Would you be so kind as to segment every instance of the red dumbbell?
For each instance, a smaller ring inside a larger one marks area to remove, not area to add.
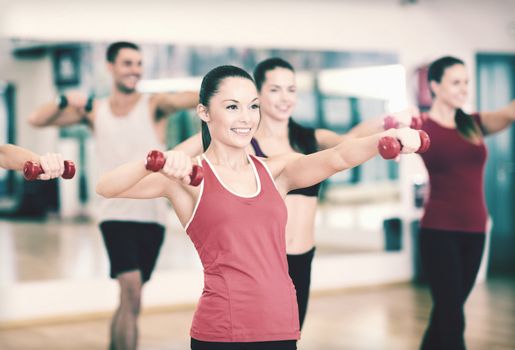
[[[385,159],[393,159],[397,157],[401,151],[402,146],[398,139],[389,136],[385,136],[380,139],[378,145],[378,149],[381,156]],[[422,130],[418,130],[421,142],[421,146],[415,153],[423,153],[427,151],[430,146],[430,140],[429,136],[426,132]]]
[[[166,160],[163,152],[156,150],[151,150],[147,155],[145,163],[145,168],[150,171],[157,172],[162,169],[164,165]],[[190,174],[190,185],[195,186],[199,186],[203,179],[203,168],[198,165],[193,165],[192,170]]]
[[[31,161],[27,161],[24,165],[23,172],[25,179],[31,181],[36,180],[39,175],[44,173],[43,169],[39,163]],[[64,165],[65,168],[61,178],[70,179],[74,177],[76,170],[75,165],[73,161],[65,160]]]
[[[393,116],[386,116],[383,120],[383,126],[384,130],[387,130],[393,128],[399,128],[399,123],[397,119]],[[412,116],[411,122],[409,127],[413,129],[420,130],[425,119],[424,115],[422,115],[419,117]]]
[[[383,128],[384,130],[388,130],[392,128],[396,128],[398,127],[398,123],[397,119],[393,116],[385,116],[383,120]]]

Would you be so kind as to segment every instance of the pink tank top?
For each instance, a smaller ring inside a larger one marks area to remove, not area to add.
[[[249,162],[253,168],[258,186],[255,194],[251,196],[243,196],[236,194],[225,187],[205,156],[202,162],[204,177],[200,196],[191,220],[186,226],[186,230],[196,248],[204,268],[204,288],[195,313],[191,329],[191,337],[203,341],[228,342],[249,342],[291,340],[299,339],[299,320],[295,289],[289,276],[286,256],[285,229],[287,218],[287,209],[265,164],[255,157],[249,155]]]

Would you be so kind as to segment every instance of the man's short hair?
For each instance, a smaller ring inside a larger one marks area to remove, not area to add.
[[[126,42],[120,41],[122,42],[117,42],[110,44],[107,50],[106,55],[106,60],[111,63],[114,63],[118,54],[121,49],[126,48],[133,49],[139,51],[140,51],[140,48],[135,44],[130,42]]]

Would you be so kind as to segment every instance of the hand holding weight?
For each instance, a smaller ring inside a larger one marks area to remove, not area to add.
[[[153,150],[148,153],[146,158],[145,165],[146,169],[155,172],[157,172],[161,170],[165,164],[166,160],[163,152],[157,150]],[[199,186],[203,179],[203,170],[201,166],[197,165],[192,165],[192,171],[189,176],[190,178],[190,185],[195,186]]]
[[[36,180],[38,176],[44,173],[43,169],[39,163],[31,161],[27,161],[24,165],[23,172],[25,179],[31,181]],[[71,161],[67,160],[63,162],[65,168],[61,178],[66,179],[70,179],[74,177],[76,170],[75,164]]]
[[[399,140],[393,137],[389,136],[385,136],[380,139],[378,145],[378,149],[381,156],[385,159],[393,159],[397,157],[400,153],[402,149],[402,146]],[[420,148],[415,153],[423,153],[427,151],[430,146],[430,139],[427,133],[422,130],[418,130],[420,138],[421,144]]]

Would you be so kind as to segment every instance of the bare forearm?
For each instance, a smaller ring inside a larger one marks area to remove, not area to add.
[[[378,118],[365,121],[357,125],[345,134],[338,134],[330,130],[324,129],[317,129],[315,134],[320,151],[321,150],[333,148],[342,143],[352,139],[364,137],[372,135],[383,131],[383,118]]]
[[[195,108],[199,102],[199,96],[198,92],[179,92],[181,93],[163,94],[154,95],[157,102],[157,110],[161,112],[164,115],[169,115],[176,112],[180,110],[189,109]]]
[[[377,143],[381,137],[395,134],[394,129],[363,138],[348,139],[335,147],[308,155],[294,157],[293,154],[290,159],[286,159],[286,165],[279,177],[280,182],[284,181],[287,190],[310,186],[323,180],[337,173],[361,164],[373,157],[378,153]]]
[[[346,140],[333,149],[338,153],[340,160],[339,171],[355,167],[365,162],[378,154],[378,143],[381,138],[390,134],[387,130],[379,133],[376,133],[370,136],[357,138],[353,138]]]
[[[489,133],[494,133],[503,130],[511,125],[515,120],[515,99],[510,104],[500,110],[494,112],[490,112],[482,113],[481,117],[483,124],[486,128]]]
[[[372,119],[369,119],[352,128],[347,135],[355,137],[366,137],[381,132],[386,128],[396,128],[409,127],[419,129],[423,122],[423,118],[417,107],[409,107],[403,110],[395,112],[391,112]]]
[[[192,158],[201,154],[203,150],[202,143],[202,138],[200,133],[197,133],[174,147],[173,150],[177,151],[181,151],[187,154]]]
[[[335,147],[326,150],[303,156],[292,155],[287,158],[277,158],[285,164],[281,170],[280,165],[282,164],[278,161],[279,167],[275,168],[275,163],[272,163],[277,182],[282,189],[288,190],[310,186],[323,180],[341,171],[352,168],[365,162],[379,153],[378,145],[383,137],[388,136],[392,139],[385,139],[385,148],[381,148],[385,157],[397,156],[399,153],[412,153],[420,149],[422,144],[421,134],[416,130],[408,128],[394,129],[390,129],[367,137],[350,139],[344,141]],[[397,145],[398,142],[398,148],[392,147]]]
[[[96,187],[96,192],[103,197],[110,198],[116,197],[125,192],[142,180],[144,178],[152,173],[146,169],[142,160],[138,160],[124,164],[105,174],[101,177]]]
[[[28,161],[33,161],[37,162],[39,159],[39,155],[35,153],[21,147],[13,145],[8,144],[0,146],[0,167],[6,169],[19,170],[23,170],[24,164]]]
[[[199,92],[190,91],[189,92],[185,92],[181,93],[181,98],[179,103],[177,109],[190,109],[194,108],[198,105],[199,101]]]
[[[384,116],[379,118],[369,119],[358,124],[349,131],[345,136],[358,138],[363,137],[369,136],[383,131],[383,122]]]
[[[52,125],[61,126],[75,124],[80,122],[85,118],[92,118],[94,106],[93,100],[90,101],[87,96],[79,92],[74,91],[60,97],[60,108],[55,100],[44,104],[35,110],[29,117],[29,121],[32,125],[40,127]],[[91,102],[91,106],[87,105]]]
[[[30,115],[28,119],[30,124],[34,126],[41,127],[50,125],[63,114],[63,110],[60,110],[55,103],[50,102],[41,106],[37,109]]]
[[[480,112],[480,118],[483,129],[487,134],[493,134],[504,130],[512,124],[515,120],[515,100],[512,100],[511,103],[506,106],[505,107],[495,111]]]

